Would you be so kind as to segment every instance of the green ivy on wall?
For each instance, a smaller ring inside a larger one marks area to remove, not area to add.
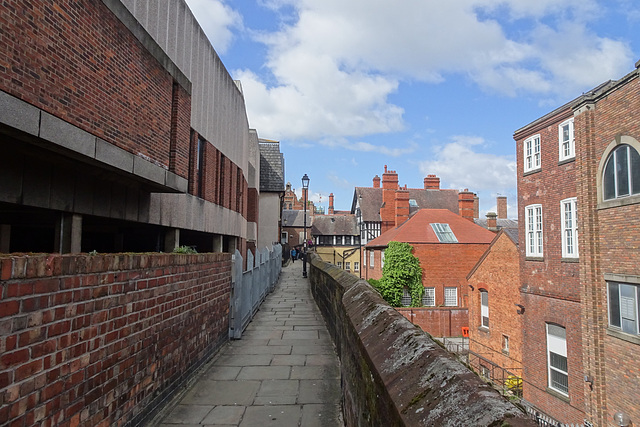
[[[407,243],[391,241],[384,253],[384,264],[382,277],[376,287],[387,302],[394,307],[400,307],[404,288],[407,287],[411,296],[411,307],[421,307],[424,288],[422,284],[422,270],[418,258],[412,254],[412,246]]]

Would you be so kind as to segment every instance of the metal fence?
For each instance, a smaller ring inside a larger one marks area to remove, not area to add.
[[[233,257],[232,289],[231,296],[229,335],[230,339],[240,339],[244,331],[264,300],[267,294],[273,291],[280,274],[282,265],[282,246],[278,244],[270,248],[265,248],[256,251],[255,258],[251,252],[247,251],[247,270],[243,272],[243,258],[237,249]]]

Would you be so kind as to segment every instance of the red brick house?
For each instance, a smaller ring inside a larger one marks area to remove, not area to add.
[[[640,372],[638,361],[640,344],[640,69],[636,69],[620,79],[608,82],[580,97],[572,106],[575,121],[576,149],[576,175],[580,240],[580,275],[582,303],[579,315],[582,319],[583,381],[585,416],[593,425],[611,425],[616,413],[625,413],[634,425],[640,425]]]
[[[368,243],[365,248],[366,264],[364,268],[368,278],[381,279],[384,262],[384,251],[390,241],[406,242],[412,245],[414,255],[419,259],[423,272],[422,280],[425,290],[423,301],[425,309],[399,309],[413,322],[434,336],[461,336],[461,327],[468,327],[468,311],[467,275],[484,253],[496,234],[446,209],[423,209],[418,211],[405,222]],[[451,320],[443,321],[442,315]]]
[[[480,374],[497,383],[503,383],[510,373],[522,377],[522,339],[523,313],[520,303],[518,233],[518,228],[503,228],[495,237],[485,253],[467,276],[469,287],[469,337],[470,363]]]
[[[516,131],[514,135],[517,145],[517,168],[521,303],[524,307],[523,322],[523,375],[526,380],[523,387],[524,399],[537,410],[562,423],[581,423],[584,419],[584,380],[582,358],[582,316],[577,216],[578,203],[577,198],[576,147],[574,143],[574,113],[570,102]]]

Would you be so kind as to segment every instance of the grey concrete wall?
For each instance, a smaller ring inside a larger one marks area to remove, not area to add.
[[[184,0],[122,0],[122,3],[191,83],[192,109],[191,127],[202,135],[228,158],[241,167],[246,179],[248,170],[249,152],[249,128],[244,99],[240,86],[233,80]],[[106,3],[113,3],[119,0],[102,0]]]
[[[355,276],[324,262],[313,253],[310,258],[309,276],[313,295],[324,317],[335,344],[341,363],[344,420],[347,426],[515,426],[537,426],[535,422],[459,362],[426,334],[412,324],[384,301],[372,287]]]
[[[280,198],[278,193],[261,193],[259,200],[259,209],[258,238],[258,248],[271,247],[272,243],[280,241],[279,231],[280,205]]]

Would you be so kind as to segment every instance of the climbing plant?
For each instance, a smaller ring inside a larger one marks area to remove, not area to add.
[[[382,277],[377,287],[384,299],[391,305],[395,307],[400,307],[404,288],[407,287],[411,296],[411,307],[417,307],[422,306],[422,298],[424,290],[422,283],[422,270],[418,258],[412,254],[412,246],[407,243],[391,241],[385,251],[383,272]]]

